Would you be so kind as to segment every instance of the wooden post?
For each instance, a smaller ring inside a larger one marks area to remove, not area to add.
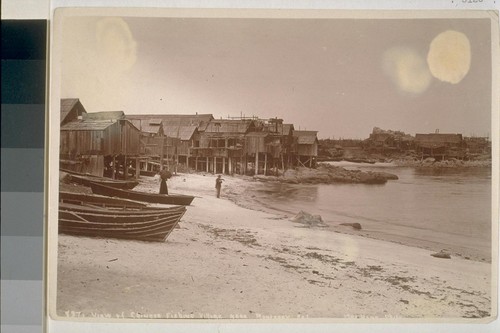
[[[206,160],[206,171],[208,174],[209,170],[209,159],[207,155]]]
[[[135,178],[138,179],[140,175],[140,162],[138,157],[136,157],[136,161],[135,165],[136,171]]]
[[[126,180],[128,177],[128,168],[127,157],[125,154],[124,161],[124,179]]]
[[[228,169],[230,175],[234,174],[233,173],[232,166],[232,159],[230,156],[228,159],[228,167],[229,171]]]
[[[264,169],[264,175],[267,175],[267,151],[265,154]]]
[[[259,169],[259,153],[257,150],[255,160],[255,174],[258,175]]]
[[[164,170],[163,169],[163,163],[164,147],[164,138],[163,133],[160,137],[161,141],[160,142],[160,171]]]
[[[311,155],[310,158],[309,163],[310,161],[309,166],[311,169],[312,167],[312,161],[313,159]]]
[[[113,155],[113,163],[112,161],[113,165],[112,178],[115,179],[116,179],[116,155]]]
[[[198,156],[196,156],[195,159],[195,171],[198,171]]]
[[[216,166],[217,158],[218,157],[214,156],[213,165],[213,173],[214,175],[217,171],[216,170],[217,164]]]
[[[226,160],[226,159],[224,156],[222,159],[222,174],[225,174],[226,170],[225,166]]]

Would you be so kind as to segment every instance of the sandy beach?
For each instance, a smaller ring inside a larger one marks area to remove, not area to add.
[[[238,195],[249,179],[225,176],[221,199],[215,197],[215,176],[208,174],[179,174],[168,181],[169,192],[196,195],[195,200],[165,243],[153,243],[60,235],[58,247],[57,312],[60,317],[167,318],[244,318],[248,319],[299,318],[439,318],[484,318],[492,315],[492,264],[453,256],[449,259],[434,258],[430,250],[299,224],[282,215],[256,209],[249,209],[236,204],[230,198]],[[158,192],[159,179],[142,177],[137,190]]]

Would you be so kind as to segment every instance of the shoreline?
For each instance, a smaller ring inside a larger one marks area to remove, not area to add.
[[[231,318],[256,319],[263,316],[288,316],[292,318],[355,318],[367,316],[375,318],[485,318],[491,315],[491,264],[453,257],[446,260],[431,257],[428,250],[343,233],[327,232],[317,228],[306,228],[275,214],[243,208],[228,199],[245,185],[246,180],[226,176],[221,199],[215,198],[215,176],[206,174],[180,174],[167,182],[171,193],[190,194],[197,196],[181,221],[179,229],[175,229],[165,243],[152,243],[60,235],[58,269],[58,315],[64,318],[67,311],[77,311],[84,317],[92,317],[93,313],[114,315],[122,313],[165,318],[168,313],[182,313],[195,318]],[[156,192],[159,188],[159,179],[143,179],[137,190]]]
[[[369,238],[428,250],[436,252],[446,249],[452,256],[456,256],[468,260],[491,263],[491,253],[484,254],[481,250],[471,248],[467,248],[453,244],[446,244],[431,240],[417,239],[408,236],[395,234],[382,233],[374,231],[357,230],[344,225],[327,223],[318,228],[326,232],[332,232]],[[257,197],[250,196],[241,191],[241,187],[226,189],[228,199],[243,208],[275,214],[280,218],[290,220],[294,218],[300,211],[293,212],[272,207]],[[261,178],[255,179],[244,176],[243,180],[246,182],[261,182]],[[297,186],[313,186],[316,184],[293,184]],[[334,183],[327,186],[336,186]],[[311,211],[305,213],[315,213]]]

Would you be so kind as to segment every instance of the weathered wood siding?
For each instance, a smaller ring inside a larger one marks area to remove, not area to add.
[[[72,156],[85,155],[117,155],[121,154],[134,155],[139,155],[140,136],[140,132],[128,122],[124,122],[123,129],[120,122],[116,122],[103,129],[90,130],[62,130],[60,133],[60,154]]]
[[[318,151],[318,147],[317,143],[313,144],[299,144],[297,148],[297,151],[298,155],[303,156],[317,156]]]
[[[128,155],[139,155],[140,151],[140,131],[128,121],[119,121],[123,124],[121,127],[121,138],[122,136],[121,145],[121,153]],[[115,139],[110,139],[113,141]]]
[[[252,155],[256,153],[265,153],[266,151],[266,137],[264,136],[250,136],[250,135],[246,137],[246,153]]]

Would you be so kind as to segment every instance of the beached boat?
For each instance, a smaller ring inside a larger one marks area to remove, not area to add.
[[[132,209],[130,208],[142,209],[147,207],[146,203],[124,199],[92,194],[75,193],[73,192],[59,191],[59,202],[98,207],[116,208],[125,209]]]
[[[97,207],[91,204],[84,202],[80,204],[74,203],[68,203],[63,201],[59,203],[59,232],[65,234],[96,237],[128,239],[146,241],[156,241],[160,242],[165,241],[168,236],[177,225],[186,210],[185,206],[177,206],[161,208],[141,207],[129,207],[125,205],[121,207]]]
[[[103,177],[96,176],[88,174],[83,174],[72,171],[61,169],[60,171],[67,172],[69,180],[75,183],[80,184],[86,186],[90,186],[90,182],[94,182],[102,184],[107,186],[124,189],[132,189],[140,183],[135,180],[119,180]]]
[[[105,195],[105,196],[116,197],[122,198],[130,200],[141,201],[151,203],[169,204],[178,205],[190,205],[194,198],[193,196],[174,194],[169,194],[169,195],[149,193],[134,191],[125,190],[111,187],[101,184],[95,182],[91,182],[90,186],[94,194]]]

